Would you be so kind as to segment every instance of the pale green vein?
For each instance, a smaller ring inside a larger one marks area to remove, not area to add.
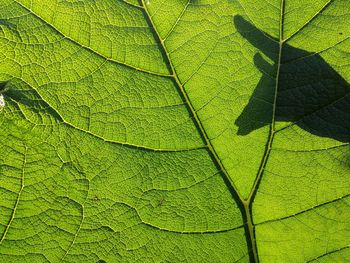
[[[185,13],[187,9],[190,4],[191,0],[187,0],[187,2],[179,16],[167,34],[162,40],[160,37],[160,40],[164,42],[171,34],[174,30],[178,24]]]
[[[1,245],[3,241],[4,241],[12,223],[14,219],[22,193],[25,185],[24,177],[25,175],[25,168],[27,161],[27,155],[28,149],[25,145],[25,151],[23,154],[23,161],[21,177],[20,182],[20,189],[17,196],[14,207],[12,211],[10,219],[1,237],[0,241],[0,245]]]
[[[169,192],[174,192],[183,190],[187,190],[191,188],[199,185],[211,179],[216,176],[220,175],[221,171],[218,172],[213,174],[201,180],[197,181],[190,185],[184,187],[180,187],[175,189],[170,189],[154,188],[144,191],[143,194],[147,193],[148,192],[156,191]]]
[[[60,261],[61,263],[64,260],[71,250],[73,246],[74,245],[78,235],[80,233],[81,229],[82,226],[85,218],[84,211],[84,205],[87,199],[89,191],[88,191],[86,195],[86,197],[83,204],[81,205],[82,213],[81,221],[80,222],[76,232],[74,235],[74,237],[71,243],[63,256]]]
[[[205,149],[208,147],[204,146],[190,148],[178,149],[172,149],[162,148],[160,149],[143,146],[124,142],[117,141],[106,139],[89,131],[83,129],[73,125],[63,119],[62,123],[74,129],[92,136],[103,141],[107,143],[114,144],[118,145],[147,151],[165,153],[186,152]]]
[[[284,42],[286,42],[291,39],[295,36],[301,31],[305,28],[321,14],[322,14],[323,11],[327,9],[334,0],[329,0],[314,16],[310,19],[301,27],[287,38],[282,40]]]
[[[197,67],[194,71],[187,79],[183,81],[183,86],[191,80],[195,75],[204,65],[208,60],[218,45],[219,43],[219,41],[218,40],[209,51],[205,58],[203,60]],[[212,101],[211,99],[210,101]],[[199,111],[198,109],[197,111]]]
[[[350,248],[350,245],[334,250],[330,251],[319,256],[310,260],[306,261],[306,263],[317,261],[319,262],[319,259],[328,255],[334,254]]]
[[[152,224],[144,220],[136,208],[124,202],[118,201],[114,201],[115,204],[118,204],[123,205],[135,212],[140,221],[140,224],[142,224],[145,226],[159,231],[172,233],[179,234],[195,235],[216,234],[223,233],[233,231],[241,228],[245,226],[244,225],[240,225],[229,228],[223,229],[210,230],[194,231],[190,231],[182,230],[184,231],[177,230],[173,230],[160,227]]]
[[[267,38],[274,42],[279,43],[279,42],[264,31],[260,29],[260,28],[248,14],[248,11],[247,13],[246,9],[242,3],[241,0],[239,0],[237,1],[242,8],[245,14],[248,18],[254,27],[258,30]]]
[[[282,64],[284,65],[298,61],[309,58],[313,56],[321,54],[337,46],[350,39],[350,36],[348,36],[334,44],[333,45],[326,48],[322,50],[312,53],[311,54],[300,57],[293,59],[284,61]]]
[[[130,6],[135,8],[142,9],[143,9],[143,7],[139,5],[136,5],[126,0],[122,1],[124,0],[119,0],[124,3],[125,3]]]
[[[304,214],[308,212],[310,212],[318,208],[335,203],[336,202],[343,201],[345,198],[350,197],[350,193],[332,200],[325,202],[321,204],[316,205],[302,211],[300,211],[294,214],[274,219],[268,220],[261,222],[260,222],[255,225],[259,225],[271,223],[288,219],[293,218],[302,214]]]
[[[107,143],[133,148],[135,149],[148,151],[155,152],[165,153],[186,152],[205,149],[208,147],[205,145],[196,147],[179,149],[155,148],[123,142],[112,140],[107,139],[100,136],[90,131],[83,129],[72,124],[66,120],[65,119],[59,112],[56,108],[52,106],[49,102],[45,100],[42,96],[37,90],[37,89],[33,87],[28,83],[24,80],[20,79],[29,86],[31,86],[36,93],[44,103],[46,103],[51,110],[55,112],[55,114],[59,117],[59,121],[66,126],[94,137]],[[11,100],[16,103],[17,103],[25,118],[28,119],[25,115],[19,103],[19,102]]]
[[[301,153],[304,152],[306,153],[311,152],[315,152],[326,151],[339,148],[345,147],[350,145],[350,143],[344,143],[342,144],[336,145],[324,148],[312,149],[299,150],[295,150],[280,148],[273,148],[274,151],[278,151],[293,152]]]
[[[152,228],[156,230],[166,232],[179,234],[196,235],[201,235],[216,234],[230,232],[241,228],[245,226],[243,225],[241,225],[236,227],[225,229],[212,230],[202,231],[183,231],[171,230],[155,226],[142,220],[141,220],[144,225],[148,227]]]

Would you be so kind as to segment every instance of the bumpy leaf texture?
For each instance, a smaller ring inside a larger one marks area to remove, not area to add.
[[[0,0],[0,80],[1,84],[0,141],[0,262],[313,262],[346,262],[350,257],[350,84],[350,4],[348,0],[143,0]]]

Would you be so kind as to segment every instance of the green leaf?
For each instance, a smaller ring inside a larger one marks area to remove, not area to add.
[[[93,1],[71,0],[0,0],[0,262],[340,262],[346,262],[350,257],[350,96],[350,6],[347,0],[273,0],[269,1],[229,0],[105,0]]]

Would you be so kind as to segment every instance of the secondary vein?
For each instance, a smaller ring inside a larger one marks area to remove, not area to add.
[[[166,78],[171,77],[170,75],[151,71],[140,68],[114,59],[110,57],[106,57],[97,51],[88,46],[82,44],[70,37],[66,35],[53,25],[48,22],[43,18],[32,10],[26,6],[19,2],[15,0],[16,3],[25,10],[37,18],[56,32],[64,38],[74,44],[92,53],[97,56],[106,60],[112,63],[122,66],[144,73],[160,77],[164,77]]]
[[[27,155],[28,149],[29,148],[25,147],[25,151],[23,155],[23,159],[22,172],[20,182],[20,189],[17,196],[14,207],[12,211],[10,219],[1,237],[0,242],[0,246],[2,243],[5,239],[11,225],[15,217],[15,216],[18,206],[24,187],[24,180],[25,168],[27,161]]]
[[[213,157],[216,163],[219,167],[221,171],[229,182],[235,193],[242,201],[243,199],[239,193],[237,188],[234,183],[232,179],[229,175],[217,153],[214,148],[208,135],[205,130],[201,121],[186,91],[177,74],[174,66],[170,58],[169,53],[165,45],[165,41],[163,41],[159,34],[150,14],[147,8],[147,6],[144,0],[142,0],[142,4],[144,8],[148,20],[154,30],[156,36],[165,54],[166,59],[170,67],[171,73],[174,80],[184,98],[187,105],[194,119],[195,123],[199,129],[201,135],[205,142],[205,143]]]

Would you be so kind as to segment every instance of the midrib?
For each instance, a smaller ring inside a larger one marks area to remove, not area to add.
[[[177,74],[174,66],[170,58],[169,53],[165,45],[163,40],[157,30],[157,28],[153,22],[152,17],[148,11],[147,6],[144,0],[142,0],[142,4],[148,19],[151,25],[154,30],[155,34],[158,39],[157,40],[160,44],[164,52],[167,61],[170,67],[171,72],[171,76],[174,80],[184,99],[186,104],[188,107],[192,116],[193,116],[196,125],[199,130],[202,137],[212,156],[222,172],[230,183],[232,187],[241,200],[244,200],[239,194],[238,190],[235,185],[221,161],[211,142],[208,135],[205,130],[201,121],[186,91]]]

